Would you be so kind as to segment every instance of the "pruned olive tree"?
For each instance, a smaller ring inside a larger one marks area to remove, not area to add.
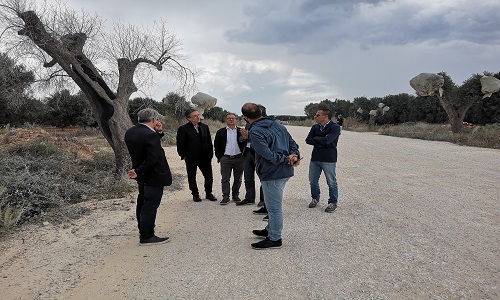
[[[195,85],[194,73],[182,63],[185,59],[180,52],[180,43],[174,34],[167,29],[163,21],[146,28],[141,28],[137,26],[115,23],[110,31],[104,31],[102,18],[83,11],[76,12],[59,3],[54,6],[37,6],[34,1],[24,0],[0,0],[0,23],[4,27],[0,32],[1,45],[10,53],[16,53],[18,59],[23,59],[33,67],[44,66],[36,71],[40,82],[46,84],[76,84],[88,99],[101,131],[114,152],[116,161],[116,173],[121,179],[130,166],[128,152],[124,142],[124,133],[132,124],[128,115],[128,103],[131,95],[146,84],[150,84],[154,81],[153,71],[164,71],[168,79],[177,82],[180,91],[186,92]]]
[[[429,73],[421,73],[410,80],[410,86],[416,91],[419,96],[437,96],[448,117],[451,127],[452,133],[461,133],[463,129],[463,121],[465,114],[472,104],[470,100],[458,97],[457,98],[458,91],[458,87],[444,71],[437,74]]]
[[[463,132],[463,123],[466,113],[473,104],[478,102],[485,97],[489,97],[500,89],[500,84],[495,77],[487,76],[489,72],[484,72],[484,75],[478,74],[474,74],[469,78],[463,82],[461,86],[457,86],[452,80],[449,75],[444,72],[435,74],[431,73],[421,73],[410,80],[410,86],[416,91],[419,96],[437,96],[441,104],[448,116],[452,132],[457,133]]]

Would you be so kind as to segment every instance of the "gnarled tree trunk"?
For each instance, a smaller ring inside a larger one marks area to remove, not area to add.
[[[133,82],[133,75],[139,62],[131,62],[126,59],[122,59],[118,62],[119,66],[119,85],[116,94],[111,90],[93,64],[84,54],[83,50],[87,37],[82,33],[67,35],[57,40],[46,31],[43,24],[33,10],[19,13],[20,18],[24,21],[25,27],[17,33],[24,35],[31,39],[38,47],[52,57],[52,61],[43,66],[51,67],[57,64],[64,70],[81,89],[89,101],[102,133],[115,153],[116,165],[116,173],[118,177],[123,177],[130,165],[130,161],[127,149],[124,142],[125,131],[132,126],[128,113],[128,104],[131,94],[137,90]]]
[[[456,108],[451,104],[447,102],[443,99],[445,97],[438,97],[441,104],[448,116],[452,132],[453,133],[463,133],[463,123],[466,113],[473,103],[471,102],[465,103]]]

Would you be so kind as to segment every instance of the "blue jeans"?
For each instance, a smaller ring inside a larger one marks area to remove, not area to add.
[[[289,178],[284,178],[275,180],[262,181],[261,184],[264,194],[264,200],[266,207],[268,211],[269,218],[268,225],[265,227],[268,231],[268,238],[273,241],[281,239],[281,234],[283,226],[283,210],[282,208],[283,192],[285,185]]]
[[[338,186],[336,178],[336,163],[327,162],[311,161],[309,167],[309,179],[311,190],[311,198],[320,200],[320,194],[319,179],[322,171],[324,172],[329,189],[329,198],[328,203],[337,203],[338,199]]]

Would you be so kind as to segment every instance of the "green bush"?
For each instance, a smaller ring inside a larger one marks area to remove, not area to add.
[[[21,207],[19,208],[13,207],[6,202],[6,193],[5,195],[6,188],[0,185],[0,233],[4,232],[15,226],[20,219],[24,209]]]

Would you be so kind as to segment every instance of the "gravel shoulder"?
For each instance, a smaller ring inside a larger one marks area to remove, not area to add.
[[[165,193],[158,215],[157,233],[171,237],[171,243],[139,248],[134,216],[134,198],[128,198],[86,203],[92,210],[92,214],[66,224],[29,225],[0,240],[0,294],[6,299],[307,299],[500,299],[500,150],[458,146],[448,143],[396,138],[370,133],[343,132],[340,139],[337,172],[340,198],[338,210],[332,214],[324,213],[327,196],[323,196],[317,208],[309,209],[308,163],[312,148],[303,142],[310,128],[289,126],[289,131],[298,143],[304,159],[285,187],[283,245],[281,249],[259,251],[251,249],[250,244],[256,241],[250,230],[264,228],[262,217],[251,213],[257,206],[221,206],[208,200],[198,203],[192,202],[186,180],[184,190]],[[184,164],[178,158],[173,147],[168,147],[167,157],[174,173],[184,174]],[[214,162],[214,193],[221,198],[219,166]],[[327,193],[325,179],[321,177],[322,194]]]

